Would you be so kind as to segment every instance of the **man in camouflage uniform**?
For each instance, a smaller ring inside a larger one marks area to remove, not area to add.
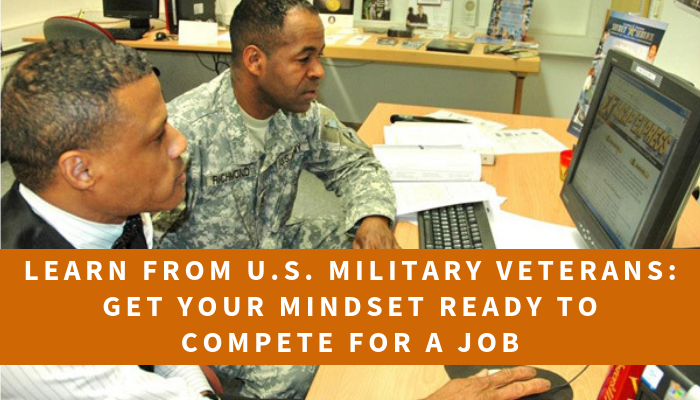
[[[395,212],[395,199],[386,173],[367,146],[349,129],[342,125],[330,110],[314,101],[324,72],[319,60],[324,45],[324,30],[317,11],[304,0],[243,0],[235,10],[231,23],[233,65],[230,71],[172,101],[168,106],[171,123],[189,138],[189,155],[186,205],[180,210],[158,218],[158,228],[164,231],[160,245],[168,248],[398,248],[390,228]],[[231,390],[244,396],[266,398],[304,398],[318,366],[213,366]],[[312,172],[340,197],[345,213],[344,220],[327,217],[293,222],[289,221],[301,169]]]
[[[233,67],[213,80],[173,100],[168,106],[172,124],[189,138],[189,161],[186,206],[168,216],[160,216],[158,226],[165,231],[160,246],[167,248],[360,248],[393,248],[397,246],[390,228],[395,211],[395,199],[386,173],[367,146],[354,133],[339,122],[334,113],[314,100],[324,73],[319,59],[324,46],[324,30],[317,11],[304,0],[267,0],[263,1],[242,1],[236,9],[231,24]],[[312,172],[340,197],[345,215],[343,222],[334,217],[289,222],[301,169]]]

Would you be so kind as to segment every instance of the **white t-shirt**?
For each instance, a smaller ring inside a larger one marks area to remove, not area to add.
[[[258,147],[260,150],[264,149],[268,131],[269,131],[269,123],[272,117],[262,120],[256,119],[244,111],[242,107],[239,106],[244,123],[248,129],[252,137],[253,141]]]

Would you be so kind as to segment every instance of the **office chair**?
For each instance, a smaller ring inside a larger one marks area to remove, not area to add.
[[[43,26],[43,30],[46,40],[63,39],[101,39],[116,42],[115,38],[107,31],[95,23],[79,18],[67,16],[58,16],[47,19]]]

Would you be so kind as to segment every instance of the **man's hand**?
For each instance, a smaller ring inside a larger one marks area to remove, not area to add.
[[[473,376],[462,379],[453,379],[425,400],[515,400],[523,397],[548,391],[551,387],[551,383],[547,380],[536,377],[536,369],[529,367],[517,367],[502,370],[492,375],[488,375],[488,371],[484,370]]]
[[[353,245],[353,249],[399,249],[400,247],[396,241],[392,231],[389,228],[389,221],[384,217],[373,216],[369,217],[365,217],[356,233]]]

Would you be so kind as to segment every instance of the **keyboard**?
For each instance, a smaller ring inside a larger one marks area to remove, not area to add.
[[[141,29],[127,28],[105,28],[115,39],[120,40],[136,40],[141,39],[148,30],[145,28]]]
[[[452,205],[419,212],[418,218],[421,249],[496,249],[488,218],[486,208],[483,202]]]

